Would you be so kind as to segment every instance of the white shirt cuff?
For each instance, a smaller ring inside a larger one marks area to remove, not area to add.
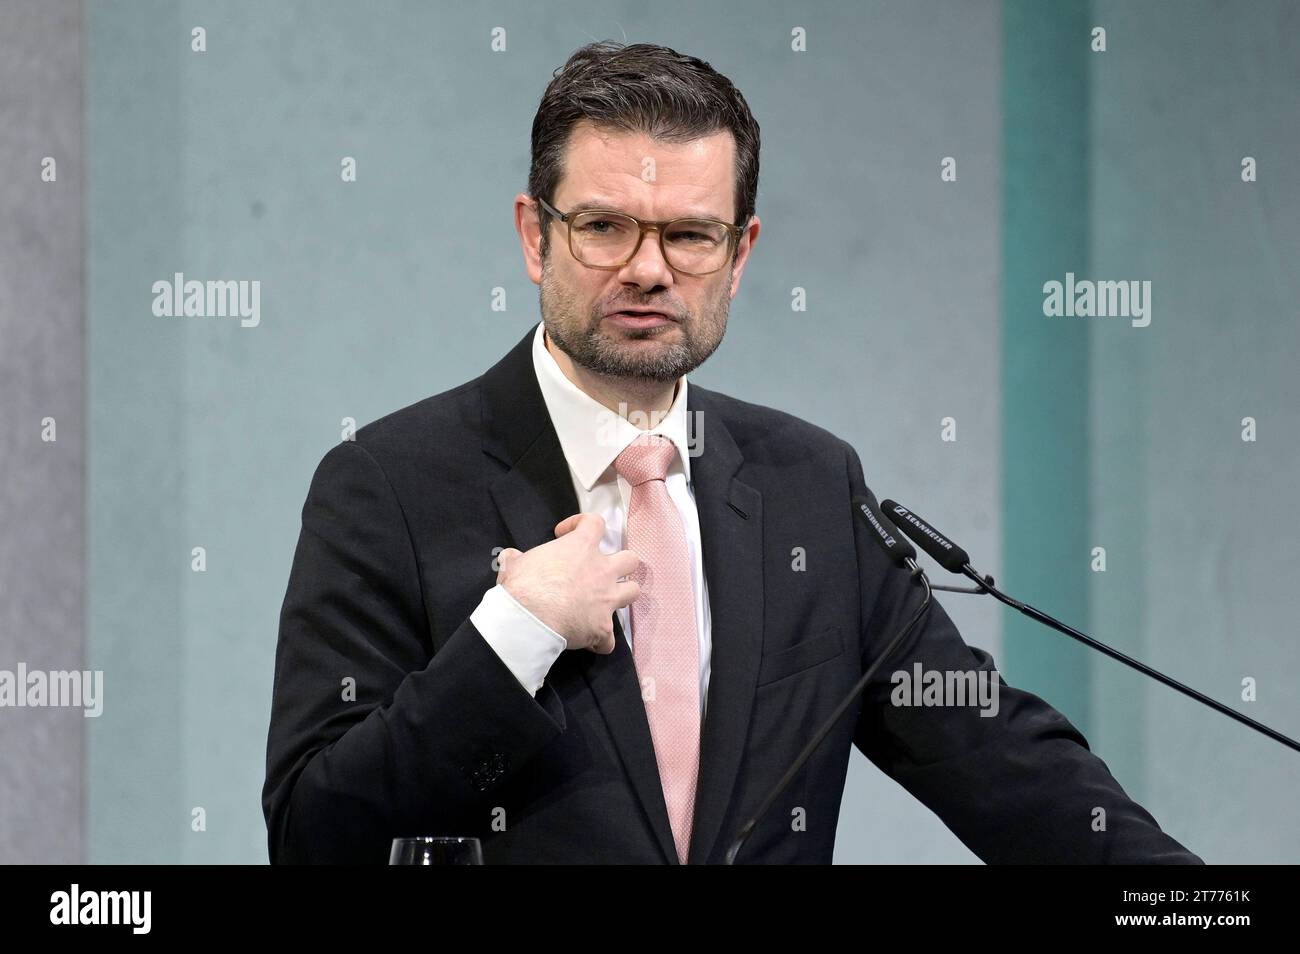
[[[535,695],[552,665],[568,645],[563,637],[545,624],[517,601],[504,586],[497,584],[487,592],[469,619],[486,641],[529,693]]]

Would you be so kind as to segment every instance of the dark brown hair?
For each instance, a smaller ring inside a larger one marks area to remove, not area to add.
[[[552,201],[564,171],[563,158],[573,127],[584,119],[602,127],[642,133],[666,142],[683,143],[726,129],[735,139],[735,224],[744,227],[754,213],[759,171],[760,130],[739,90],[706,62],[659,45],[602,41],[579,48],[553,76],[543,95],[532,126],[528,195]],[[542,234],[541,253],[547,254],[551,216],[539,207]]]

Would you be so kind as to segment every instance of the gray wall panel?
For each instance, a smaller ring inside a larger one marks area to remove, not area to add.
[[[0,6],[0,669],[16,673],[19,665],[44,672],[81,670],[84,665],[84,467],[85,457],[82,238],[82,28],[80,4],[71,0],[8,0]],[[0,863],[72,863],[83,859],[84,735],[88,722],[80,708],[4,708],[0,714]],[[55,159],[55,181],[41,181],[42,161],[47,156]],[[56,441],[42,440],[42,419],[54,418]]]

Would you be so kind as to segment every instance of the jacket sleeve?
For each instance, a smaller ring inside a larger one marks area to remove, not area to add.
[[[1154,818],[1127,795],[1102,760],[1090,751],[1086,739],[1063,715],[1034,694],[1011,687],[997,675],[999,687],[996,716],[981,715],[978,706],[908,706],[891,704],[895,671],[913,673],[918,662],[925,671],[996,671],[991,654],[966,644],[942,606],[932,599],[928,612],[882,665],[865,691],[854,742],[873,763],[934,812],[985,863],[1154,864],[1203,864],[1202,860],[1161,830]],[[861,581],[863,670],[881,653],[921,605],[924,593],[907,570],[894,566],[854,520],[854,528]],[[858,454],[846,444],[851,492],[875,498],[865,484]]]
[[[334,446],[317,466],[302,512],[302,524],[280,617],[263,797],[271,863],[386,863],[392,837],[465,834],[486,829],[494,790],[566,727],[563,707],[554,690],[545,684],[533,697],[469,621],[446,621],[450,634],[434,653],[415,553],[402,508],[380,465],[363,445],[349,441]]]

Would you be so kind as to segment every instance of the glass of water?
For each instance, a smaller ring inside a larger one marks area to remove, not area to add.
[[[451,836],[447,837],[427,836],[393,838],[389,861],[389,865],[484,865],[480,840],[474,837]]]

